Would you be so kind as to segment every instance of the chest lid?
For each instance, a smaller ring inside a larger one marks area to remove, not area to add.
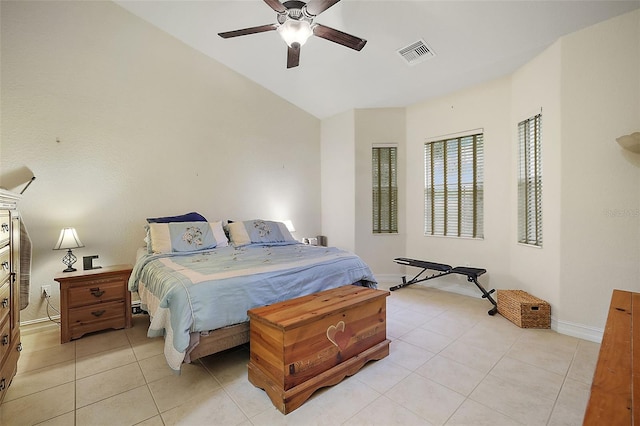
[[[262,307],[252,309],[247,312],[251,321],[266,323],[277,328],[284,330],[303,326],[312,322],[318,321],[325,317],[339,313],[348,309],[352,309],[360,305],[371,303],[376,300],[383,299],[389,295],[388,291],[379,290],[353,285],[347,285],[340,287],[285,301]]]

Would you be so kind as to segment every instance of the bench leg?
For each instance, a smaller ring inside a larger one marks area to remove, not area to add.
[[[487,299],[493,304],[493,308],[488,311],[488,315],[492,316],[496,314],[498,310],[497,303],[492,297],[491,295],[496,289],[491,289],[490,291],[486,291],[484,287],[480,284],[478,282],[476,278],[471,276],[467,276],[469,282],[473,282],[483,294],[482,297]]]

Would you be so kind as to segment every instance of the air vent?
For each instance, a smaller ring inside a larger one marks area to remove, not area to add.
[[[397,53],[405,60],[407,64],[411,65],[415,65],[435,56],[435,54],[432,49],[428,46],[424,40],[419,40],[405,47],[398,50]]]

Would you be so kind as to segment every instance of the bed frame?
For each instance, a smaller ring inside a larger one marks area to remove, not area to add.
[[[245,322],[211,331],[206,335],[201,335],[199,343],[190,353],[189,356],[191,361],[229,349],[249,342],[249,322]]]
[[[242,323],[233,325],[210,331],[205,335],[200,335],[199,342],[197,346],[188,354],[191,361],[229,349],[249,342],[249,321]],[[139,299],[132,303],[132,311],[133,315],[142,313],[147,314],[149,313],[141,308]]]

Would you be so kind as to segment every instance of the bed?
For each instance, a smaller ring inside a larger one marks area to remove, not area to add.
[[[221,222],[197,221],[149,223],[147,235],[148,249],[136,260],[129,283],[129,290],[138,292],[142,308],[150,313],[149,337],[165,336],[164,353],[169,367],[179,373],[181,364],[249,342],[249,332],[247,310],[254,308],[345,285],[354,284],[375,288],[376,282],[370,269],[359,257],[349,252],[332,247],[319,247],[302,244],[293,239],[283,223],[260,220],[235,222],[228,225],[228,239]]]

